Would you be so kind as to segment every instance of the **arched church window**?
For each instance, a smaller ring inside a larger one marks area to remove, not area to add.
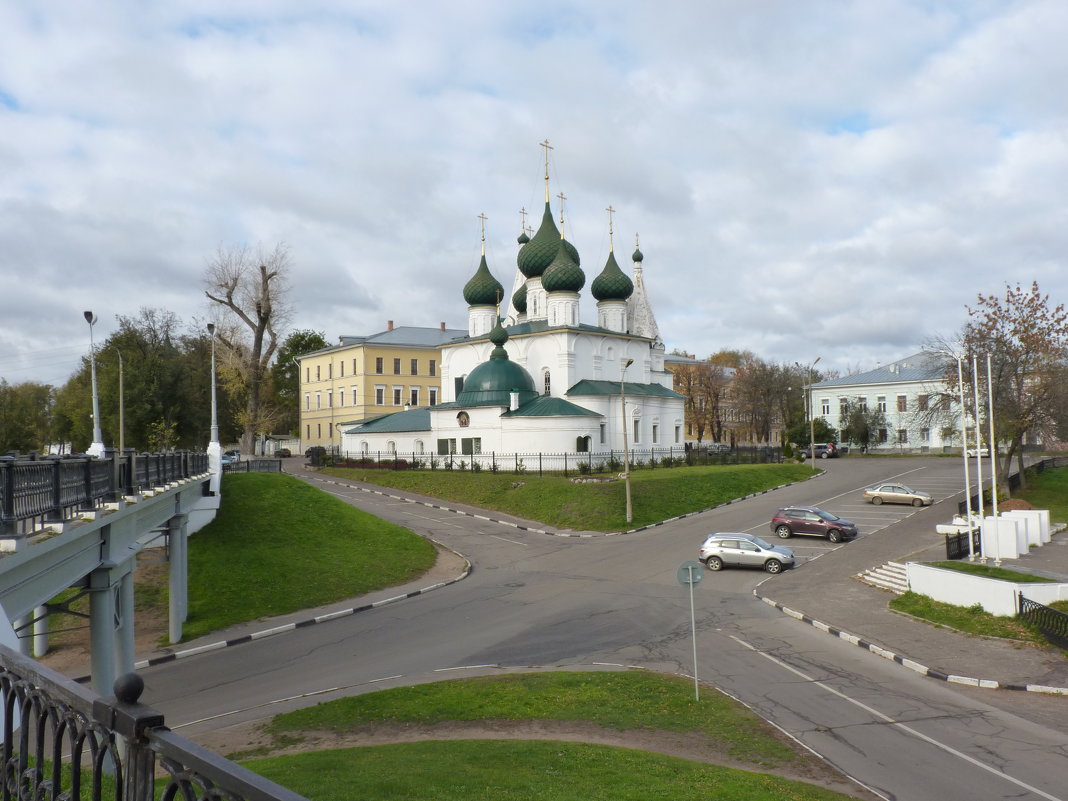
[[[459,427],[468,427],[470,423],[470,418],[468,412],[462,411],[457,414],[457,419]]]
[[[543,394],[547,396],[551,394],[551,384],[550,371],[546,369],[543,374],[543,378],[544,386]]]

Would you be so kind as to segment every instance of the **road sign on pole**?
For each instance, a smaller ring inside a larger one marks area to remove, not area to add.
[[[695,700],[699,700],[699,688],[697,672],[696,629],[693,590],[695,585],[700,582],[703,576],[703,566],[698,562],[690,560],[681,564],[676,575],[680,583],[689,587],[691,619],[691,627],[693,650]]]

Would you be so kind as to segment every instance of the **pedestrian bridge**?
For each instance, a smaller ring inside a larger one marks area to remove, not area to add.
[[[92,686],[101,696],[111,695],[115,678],[134,669],[134,572],[137,553],[147,547],[164,547],[170,566],[169,640],[178,642],[188,607],[187,576],[187,536],[212,520],[218,507],[221,469],[217,455],[210,459],[208,453],[183,451],[141,455],[129,450],[121,454],[108,450],[102,458],[0,457],[0,642],[29,656],[41,656],[47,649],[49,614],[64,610],[76,598],[89,597]],[[76,590],[74,597],[57,606],[49,602],[69,587]]]

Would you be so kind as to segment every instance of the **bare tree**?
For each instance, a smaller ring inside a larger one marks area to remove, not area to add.
[[[715,442],[721,442],[724,431],[724,424],[722,410],[729,380],[726,368],[709,360],[704,360],[673,367],[675,390],[686,396],[686,411],[687,421],[693,425],[699,445],[703,440],[707,431]]]
[[[245,246],[220,247],[205,272],[206,297],[223,308],[224,321],[217,329],[218,340],[222,346],[226,370],[221,372],[223,379],[231,383],[232,394],[244,398],[243,408],[238,417],[243,429],[241,444],[243,450],[252,453],[256,436],[271,424],[273,415],[265,402],[265,381],[268,369],[279,343],[278,333],[288,320],[290,312],[288,300],[288,275],[290,268],[288,248],[280,243],[272,250],[258,249],[254,254]]]

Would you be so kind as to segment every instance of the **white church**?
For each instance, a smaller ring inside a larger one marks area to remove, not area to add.
[[[557,227],[550,208],[547,163],[545,181],[545,211],[535,236],[520,235],[514,289],[504,321],[498,309],[505,290],[488,268],[483,237],[481,263],[462,291],[468,307],[468,335],[441,346],[441,404],[411,409],[362,421],[343,431],[342,451],[352,455],[450,455],[483,461],[488,454],[621,454],[625,444],[633,454],[652,456],[683,452],[684,397],[672,390],[672,375],[664,366],[665,351],[643,282],[641,250],[634,249],[632,279],[618,267],[611,243],[605,265],[589,286],[596,305],[596,326],[581,322],[581,291],[586,283],[578,252]]]

